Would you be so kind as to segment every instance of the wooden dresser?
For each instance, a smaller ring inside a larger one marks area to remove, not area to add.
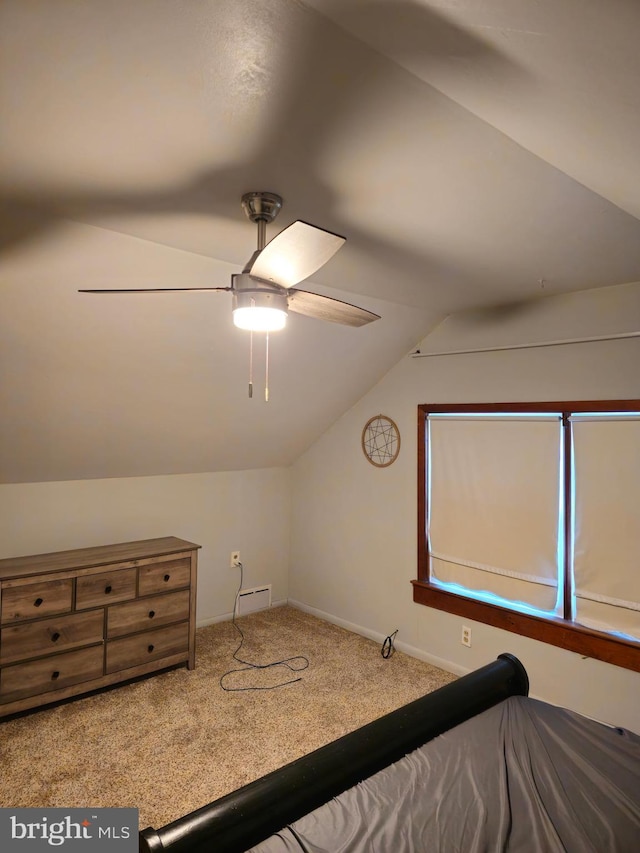
[[[57,701],[184,662],[190,670],[195,667],[195,624],[197,551],[200,546],[171,536],[112,545],[0,560],[0,717]]]

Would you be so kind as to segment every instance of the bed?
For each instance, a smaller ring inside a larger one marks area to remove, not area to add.
[[[167,851],[174,853],[417,853],[484,853],[488,851],[539,853],[571,851],[578,853],[635,853],[640,847],[640,736],[627,730],[606,726],[572,712],[528,697],[528,675],[519,660],[506,652],[493,662],[161,828],[147,828],[140,833],[140,852]]]

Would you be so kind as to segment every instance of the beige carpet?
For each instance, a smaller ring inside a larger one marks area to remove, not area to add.
[[[241,665],[231,657],[240,640],[231,621],[198,629],[196,670],[180,668],[138,682],[0,723],[0,807],[139,807],[141,828],[163,825],[454,679],[453,675],[396,651],[388,661],[382,658],[378,644],[290,607],[277,607],[238,619],[246,640],[238,656],[262,664],[296,655],[306,655],[310,663],[299,682],[273,690],[224,692],[218,683],[222,674]],[[237,673],[224,679],[227,687],[267,686],[298,677],[283,667]]]

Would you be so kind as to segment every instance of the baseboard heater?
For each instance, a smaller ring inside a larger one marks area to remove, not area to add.
[[[268,608],[271,606],[271,584],[250,589],[240,590],[237,597],[237,603],[236,612],[238,616],[245,615],[249,613]]]

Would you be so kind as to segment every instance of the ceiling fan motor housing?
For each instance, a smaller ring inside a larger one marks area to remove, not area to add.
[[[277,285],[247,274],[233,274],[232,282],[233,311],[240,309],[273,309],[282,313],[286,316],[288,312],[288,302],[286,292]]]

